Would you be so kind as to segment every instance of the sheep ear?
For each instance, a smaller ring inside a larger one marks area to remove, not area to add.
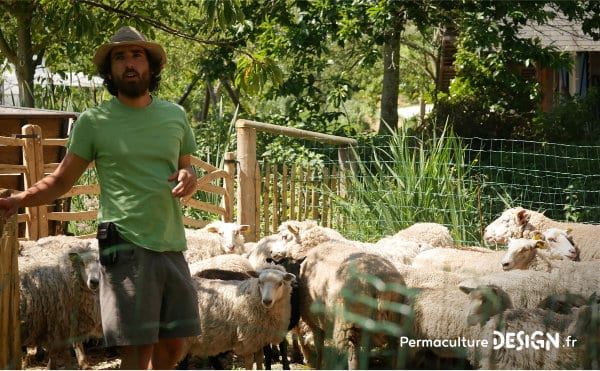
[[[207,231],[211,233],[218,233],[218,228],[217,228],[214,226],[209,226],[206,228],[206,232]]]
[[[297,278],[296,277],[294,274],[290,273],[286,273],[285,277],[284,275],[284,280],[287,281],[293,281]]]
[[[546,245],[544,241],[537,241],[535,247],[539,249],[546,249],[547,246]]]
[[[529,215],[525,209],[521,209],[516,213],[516,217],[517,225],[522,225],[527,223],[529,219],[530,216]]]
[[[250,226],[248,225],[240,225],[240,230],[241,232],[245,232],[250,230]]]
[[[292,233],[295,234],[299,233],[298,232],[298,227],[295,225],[291,225],[291,223],[287,225],[288,230]]]

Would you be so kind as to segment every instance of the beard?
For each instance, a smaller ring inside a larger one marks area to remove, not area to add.
[[[132,71],[127,71],[121,76],[115,76],[113,79],[114,84],[117,89],[119,93],[131,98],[137,98],[145,95],[149,88],[150,84],[150,77],[148,73],[138,74],[139,79],[135,81],[126,81],[124,75]]]

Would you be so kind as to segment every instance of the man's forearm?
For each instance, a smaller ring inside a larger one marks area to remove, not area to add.
[[[71,186],[63,184],[55,175],[51,174],[45,177],[26,190],[15,195],[13,197],[17,199],[20,207],[27,207],[51,204],[58,198],[69,190]]]

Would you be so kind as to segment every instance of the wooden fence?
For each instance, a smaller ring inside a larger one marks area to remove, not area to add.
[[[18,249],[16,216],[15,215],[5,220],[0,217],[0,327],[0,368],[5,369],[19,369],[21,365],[20,328],[19,313],[19,281],[17,255]],[[9,195],[10,191],[4,189],[0,189],[0,197],[5,197]]]
[[[25,189],[39,181],[47,174],[55,170],[58,162],[46,162],[44,158],[44,147],[51,146],[65,146],[67,139],[57,138],[48,139],[42,138],[41,128],[37,125],[25,125],[22,129],[22,134],[18,137],[0,137],[0,146],[21,147],[23,157],[22,164],[6,164],[0,163],[0,176],[5,175],[23,174],[25,181]],[[197,190],[203,192],[215,194],[222,200],[219,204],[213,204],[193,198],[182,201],[182,205],[216,214],[224,221],[233,221],[233,204],[235,167],[232,153],[226,154],[225,169],[219,169],[197,158],[192,157],[192,164],[198,173]],[[98,208],[76,211],[68,209],[56,211],[53,204],[36,207],[28,207],[18,213],[17,222],[25,224],[25,232],[21,239],[34,240],[57,233],[50,228],[52,222],[66,223],[77,221],[85,221],[96,220]],[[69,200],[74,197],[84,195],[98,195],[100,191],[98,184],[84,184],[75,186],[59,198],[58,202]],[[184,224],[193,227],[202,227],[209,222],[184,216]],[[89,168],[94,168],[92,163]],[[81,237],[92,237],[89,235]]]
[[[256,188],[260,219],[262,223],[261,234],[256,237],[277,233],[277,229],[281,222],[288,220],[301,220],[310,219],[318,221],[320,225],[330,227],[341,223],[335,214],[332,197],[340,196],[344,188],[344,184],[340,176],[339,166],[326,167],[322,169],[315,169],[283,164],[272,164],[266,161],[258,167],[257,174],[259,174],[258,181]]]
[[[344,192],[343,182],[338,182],[333,178],[339,174],[343,179],[343,173],[351,168],[352,160],[352,147],[357,145],[357,141],[353,139],[264,123],[245,120],[237,120],[235,125],[237,133],[237,158],[239,163],[237,192],[238,218],[238,223],[250,225],[250,231],[246,235],[246,241],[256,241],[262,235],[261,228],[261,209],[264,221],[263,232],[274,231],[279,221],[296,218],[302,215],[298,210],[303,210],[304,217],[317,210],[319,201],[322,208],[329,204],[327,200],[317,200],[314,185],[308,188],[314,189],[311,193],[311,201],[306,200],[301,204],[296,202],[294,197],[295,187],[287,188],[287,184],[309,186],[305,176],[300,182],[296,176],[301,173],[299,169],[295,168],[290,169],[291,181],[287,181],[287,171],[282,169],[283,178],[279,184],[277,171],[271,172],[272,168],[265,166],[264,178],[257,162],[256,151],[256,135],[257,131],[326,143],[338,146],[338,167],[322,177],[325,186],[331,189],[337,188],[337,193],[343,196]],[[289,199],[294,207],[279,207]],[[326,215],[326,208],[319,213]],[[310,170],[306,170],[303,174],[311,174]],[[261,190],[263,178],[265,187]],[[307,207],[302,209],[302,205]]]

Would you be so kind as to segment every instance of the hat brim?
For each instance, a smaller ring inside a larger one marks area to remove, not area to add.
[[[121,42],[113,42],[104,44],[99,47],[96,52],[92,60],[92,61],[97,68],[100,68],[113,48],[119,46],[134,45],[142,47],[151,55],[154,59],[159,60],[159,64],[161,69],[166,65],[167,60],[165,51],[161,45],[157,43],[145,41],[125,41]]]

